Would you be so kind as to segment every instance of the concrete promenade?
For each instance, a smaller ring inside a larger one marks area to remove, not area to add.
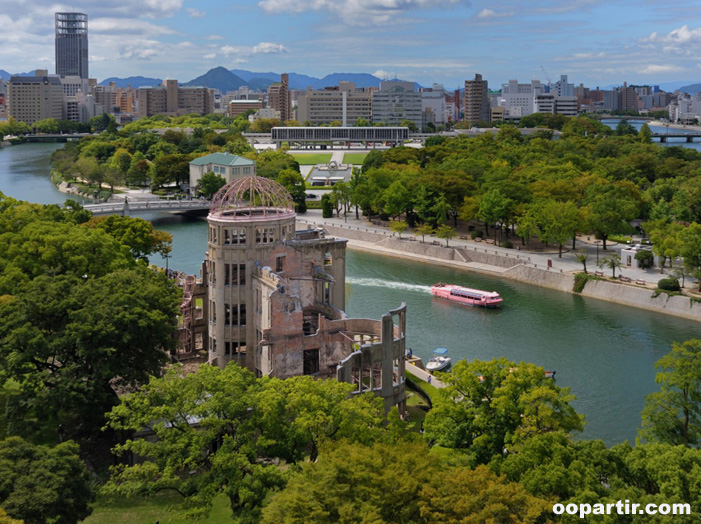
[[[448,242],[451,248],[464,248],[468,253],[475,251],[515,259],[530,266],[555,272],[572,274],[582,271],[582,264],[577,260],[575,253],[588,253],[587,268],[590,273],[601,271],[606,276],[611,276],[611,270],[601,270],[597,265],[597,250],[599,260],[613,253],[620,253],[621,246],[613,242],[607,242],[607,251],[596,245],[593,237],[581,236],[577,238],[576,251],[563,252],[563,257],[559,259],[556,247],[549,251],[530,251],[525,248],[517,249],[520,238],[511,238],[516,248],[512,249],[503,248],[484,241],[477,242],[456,237]],[[460,266],[470,270],[493,274],[503,274],[508,268],[477,262],[462,262],[458,260],[447,260],[432,256],[410,253],[386,247],[374,242],[366,242],[354,239],[349,242],[351,246],[358,249],[391,255],[411,258],[453,267]],[[327,225],[382,235],[386,237],[398,239],[398,236],[386,227],[374,225],[368,222],[364,218],[356,219],[354,211],[345,217],[322,218],[321,210],[313,209],[298,217],[298,221],[321,227]],[[622,275],[634,281],[643,280],[652,287],[656,287],[657,282],[666,275],[660,273],[658,268],[643,269],[625,266],[616,271],[616,276]],[[440,240],[433,236],[426,236],[425,243],[433,245],[435,241],[441,246],[445,246],[445,240]],[[403,239],[413,236],[417,237],[416,242],[420,242],[422,238],[409,231],[401,235]],[[686,285],[690,284],[689,278]]]

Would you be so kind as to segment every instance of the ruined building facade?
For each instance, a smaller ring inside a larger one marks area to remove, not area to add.
[[[345,313],[345,279],[346,239],[326,237],[322,230],[297,230],[293,202],[288,192],[280,185],[262,177],[250,176],[230,182],[215,195],[208,218],[208,250],[201,280],[197,282],[191,277],[185,295],[181,336],[181,352],[194,352],[198,338],[207,347],[210,363],[223,367],[233,361],[258,375],[285,378],[302,375],[311,375],[321,378],[334,378],[355,384],[358,392],[371,391],[385,399],[386,410],[397,404],[403,412],[405,396],[405,305],[387,314],[381,320],[351,319]]]

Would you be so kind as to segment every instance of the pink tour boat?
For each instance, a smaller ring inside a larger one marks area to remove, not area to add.
[[[448,284],[440,283],[431,286],[431,291],[434,296],[462,304],[466,305],[493,308],[499,307],[502,304],[503,300],[497,292],[490,292]]]

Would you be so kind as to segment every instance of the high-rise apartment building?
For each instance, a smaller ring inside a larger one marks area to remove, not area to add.
[[[57,12],[55,16],[55,56],[56,74],[63,76],[76,76],[88,80],[88,15],[81,13],[75,13]]]
[[[179,87],[177,79],[166,79],[163,87],[141,87],[138,91],[138,116],[143,117],[149,117],[157,114],[178,115],[197,113],[204,115],[214,112],[214,97],[212,89],[200,87]]]
[[[482,79],[482,75],[476,74],[474,80],[465,80],[464,109],[464,118],[473,125],[478,122],[491,122],[491,112],[488,93],[488,82]]]
[[[37,70],[34,76],[11,76],[8,89],[9,107],[9,114],[17,120],[30,124],[36,121],[51,118],[59,120],[64,118],[64,95],[60,79],[55,76],[49,76],[47,70]]]
[[[291,119],[291,111],[288,74],[284,73],[281,76],[281,82],[271,84],[268,89],[268,106],[276,111],[280,112],[280,121],[285,122]]]

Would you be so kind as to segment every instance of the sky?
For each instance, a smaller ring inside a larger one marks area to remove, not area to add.
[[[701,2],[666,2],[662,0],[533,0],[263,0],[205,1],[183,0],[74,0],[69,4],[47,0],[0,0],[0,68],[14,74],[44,68],[54,73],[54,12],[73,11],[89,14],[90,76],[97,78],[139,76],[176,79],[186,82],[217,66],[261,72],[293,72],[318,77],[333,73],[370,73],[381,78],[411,80],[427,86],[437,82],[452,90],[479,72],[494,90],[510,79],[554,81],[567,74],[571,83],[593,87],[623,84],[661,84],[677,81],[701,82]]]

